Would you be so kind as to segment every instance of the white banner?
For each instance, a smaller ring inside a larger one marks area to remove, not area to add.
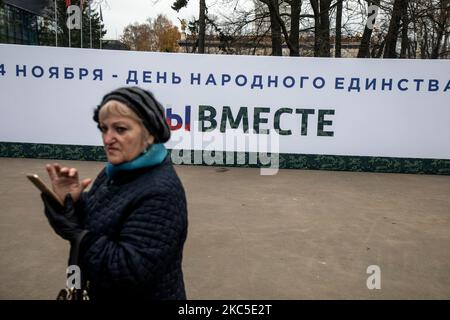
[[[268,148],[271,152],[302,154],[450,159],[450,60],[349,59],[180,54],[117,51],[8,45],[0,45],[0,91],[1,97],[0,142],[41,143],[75,145],[102,145],[101,138],[92,117],[93,110],[107,92],[122,86],[137,85],[150,90],[163,105],[173,128],[171,141],[166,144],[168,148],[197,150],[260,151]]]

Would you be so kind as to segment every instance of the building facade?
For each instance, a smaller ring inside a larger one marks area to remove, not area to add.
[[[35,1],[13,0],[0,0],[0,43],[35,45],[39,44],[38,22],[42,11],[48,3],[48,1]]]

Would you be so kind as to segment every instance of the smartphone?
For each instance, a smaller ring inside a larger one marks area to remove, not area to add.
[[[55,192],[51,189],[41,180],[37,174],[27,174],[27,178],[42,192],[47,195],[51,197],[58,203],[64,206],[64,205],[61,199],[57,196]]]

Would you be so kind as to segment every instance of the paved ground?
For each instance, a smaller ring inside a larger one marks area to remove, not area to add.
[[[192,299],[450,299],[450,176],[443,176],[290,170],[281,170],[276,176],[260,176],[258,169],[230,168],[227,172],[217,167],[195,166],[176,166],[177,170],[185,186],[188,198],[190,223],[184,261],[184,268],[188,297]],[[32,172],[44,175],[45,160],[0,158],[0,299],[52,299],[65,282],[65,270],[68,246],[52,232],[46,221],[38,193],[25,177],[25,173]],[[82,177],[94,177],[104,164],[96,162],[59,161],[79,168]],[[366,269],[369,265],[378,265],[381,270],[381,290],[368,290]]]

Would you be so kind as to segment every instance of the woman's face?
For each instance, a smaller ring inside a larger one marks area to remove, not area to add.
[[[154,137],[148,134],[146,130],[141,123],[130,117],[111,114],[100,120],[100,129],[102,133],[102,137],[108,161],[112,164],[116,165],[133,160],[143,152],[148,146],[154,142]]]

